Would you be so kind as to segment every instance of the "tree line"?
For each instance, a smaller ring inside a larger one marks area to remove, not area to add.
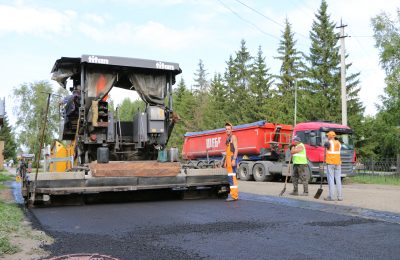
[[[294,124],[294,114],[295,92],[297,92],[297,123],[316,120],[326,120],[341,123],[341,104],[339,36],[335,30],[336,24],[329,16],[327,2],[323,0],[315,15],[309,35],[311,42],[308,54],[298,51],[291,24],[287,18],[277,49],[277,56],[272,60],[266,60],[261,45],[253,56],[249,51],[243,38],[238,50],[227,58],[225,70],[209,76],[203,60],[199,60],[197,69],[194,75],[194,83],[189,89],[183,77],[174,89],[174,110],[182,118],[176,125],[169,142],[170,147],[182,147],[184,133],[224,127],[224,122],[229,121],[235,125],[263,120],[285,124]],[[386,74],[386,86],[384,94],[380,98],[382,104],[377,107],[378,113],[374,116],[364,116],[364,107],[359,97],[361,85],[359,78],[360,73],[347,73],[346,80],[348,115],[348,124],[355,132],[355,145],[359,157],[373,157],[377,159],[392,158],[399,154],[400,118],[399,90],[400,74],[400,11],[395,21],[387,13],[382,13],[371,20],[377,47],[380,52],[380,62]],[[37,150],[38,130],[41,126],[46,96],[38,93],[51,91],[50,83],[45,81],[28,84],[23,84],[14,89],[15,111],[17,118],[16,128],[20,131],[15,143],[28,147],[32,152]],[[142,100],[131,101],[125,98],[118,110],[122,120],[131,120],[135,111],[145,108]],[[49,117],[50,121],[46,135],[47,143],[56,136],[58,125],[57,102],[53,102]],[[268,64],[279,62],[280,68],[278,75],[272,75]],[[347,62],[346,67],[347,71],[353,65]]]
[[[175,109],[183,120],[177,125],[170,142],[170,146],[182,147],[183,136],[186,132],[221,128],[227,120],[235,125],[262,120],[285,124],[294,124],[294,112],[295,94],[297,90],[297,123],[318,120],[341,123],[341,101],[339,35],[335,30],[336,23],[331,20],[326,1],[323,0],[315,15],[309,35],[311,42],[308,55],[297,50],[292,27],[288,19],[285,20],[285,27],[280,40],[275,59],[267,62],[260,46],[254,56],[248,51],[245,40],[241,41],[239,49],[227,59],[224,73],[215,73],[210,81],[204,64],[201,59],[193,79],[195,83],[189,90],[182,78],[175,91]],[[395,158],[400,152],[398,147],[400,123],[399,85],[400,19],[396,22],[391,20],[387,14],[383,13],[371,19],[377,46],[381,53],[381,64],[387,75],[385,93],[381,98],[383,105],[378,106],[378,113],[374,116],[364,116],[364,107],[359,95],[361,84],[359,79],[360,73],[346,73],[346,84],[348,115],[348,125],[354,130],[356,151],[359,157],[373,157],[377,159]],[[278,75],[273,75],[269,72],[268,63],[280,62],[280,70]],[[346,62],[346,71],[353,65]]]

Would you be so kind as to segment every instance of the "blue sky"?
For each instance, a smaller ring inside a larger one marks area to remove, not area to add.
[[[50,71],[56,59],[63,57],[78,57],[84,54],[90,54],[131,57],[175,62],[179,63],[183,71],[182,76],[188,85],[192,84],[195,70],[201,58],[211,78],[215,72],[223,73],[229,56],[239,49],[241,39],[245,39],[251,55],[255,55],[260,44],[272,73],[278,73],[280,62],[273,58],[277,53],[278,43],[282,33],[284,20],[287,16],[293,26],[298,49],[307,53],[310,45],[308,37],[314,15],[320,4],[320,0],[259,0],[185,0],[146,1],[132,0],[103,0],[59,1],[30,0],[6,1],[0,0],[0,71],[2,76],[0,97],[6,97],[6,110],[13,122],[11,93],[13,88],[24,82],[32,82],[40,80],[50,80]],[[376,113],[375,103],[379,103],[378,95],[383,94],[384,82],[384,74],[379,65],[378,51],[374,47],[370,18],[384,11],[393,14],[400,5],[397,1],[328,0],[328,10],[333,20],[339,23],[341,18],[346,25],[346,33],[352,37],[346,39],[346,50],[349,56],[347,61],[354,64],[350,72],[361,72],[361,90],[360,97],[366,107],[366,114],[372,115]],[[118,102],[131,93],[116,91],[111,96]],[[137,95],[131,95],[132,100]],[[55,88],[59,86],[53,82]]]

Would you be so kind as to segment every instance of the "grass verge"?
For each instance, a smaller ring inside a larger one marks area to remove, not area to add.
[[[352,183],[371,184],[377,184],[392,185],[396,185],[400,186],[400,176],[387,176],[361,175],[357,175],[350,177],[346,178],[346,182],[348,183]]]
[[[4,174],[7,172],[5,171],[1,171],[0,174],[0,183],[4,182],[5,181],[10,181],[14,180],[15,177],[8,175]]]
[[[23,214],[21,210],[18,206],[13,203],[9,203],[5,202],[3,197],[0,195],[0,256],[7,254],[12,254],[16,253],[20,251],[19,247],[11,243],[9,237],[10,234],[18,231],[21,222],[23,218]],[[0,174],[0,193],[6,188],[3,184],[4,181],[12,180],[14,177],[6,175],[2,172]]]

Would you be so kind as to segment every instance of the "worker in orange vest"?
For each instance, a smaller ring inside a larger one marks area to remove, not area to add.
[[[328,201],[332,201],[336,200],[335,193],[335,183],[336,181],[337,200],[342,201],[343,199],[342,193],[341,176],[341,156],[340,158],[341,145],[339,141],[335,139],[336,135],[335,131],[329,131],[326,135],[328,140],[325,144],[326,154],[327,174],[327,178],[329,186],[329,196],[324,199]]]
[[[227,133],[226,148],[226,156],[225,160],[224,167],[226,167],[228,174],[228,179],[230,186],[230,193],[226,201],[234,201],[238,200],[238,184],[236,176],[237,161],[238,151],[238,143],[237,138],[236,136],[232,134],[233,125],[232,124],[227,122],[225,125],[226,135]]]

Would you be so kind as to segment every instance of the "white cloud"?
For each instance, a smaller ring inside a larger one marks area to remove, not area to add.
[[[85,14],[84,16],[87,21],[97,23],[95,24],[103,25],[105,23],[106,19],[104,16],[101,16],[96,14],[90,13],[92,14]]]
[[[376,114],[377,110],[375,104],[380,104],[379,96],[385,92],[383,90],[385,86],[384,79],[385,76],[383,70],[375,70],[373,74],[366,74],[363,78],[361,82],[360,99],[364,104],[366,108],[365,113],[367,115],[372,115]]]
[[[163,6],[161,7],[167,6],[176,5],[184,3],[188,0],[165,0],[161,1],[157,0],[145,0],[147,1],[139,0],[116,0],[112,2],[114,2],[120,4],[126,4],[140,6],[146,5],[147,6]]]
[[[211,23],[217,15],[217,13],[215,12],[211,12],[207,13],[196,13],[191,17],[196,21],[204,24],[205,23]]]
[[[194,45],[205,37],[207,37],[207,32],[203,30],[194,27],[186,28],[181,30],[173,29],[157,22],[150,21],[143,25],[135,26],[129,23],[121,23],[114,25],[111,29],[95,27],[91,25],[83,23],[80,27],[81,32],[96,41],[103,42],[110,42],[126,44],[136,44],[147,47],[177,50],[184,48],[193,48]]]
[[[62,34],[71,30],[71,22],[76,16],[76,12],[68,10],[63,12],[48,8],[36,8],[20,5],[13,6],[9,5],[0,5],[0,35],[7,33],[30,34],[36,35],[51,34]]]

